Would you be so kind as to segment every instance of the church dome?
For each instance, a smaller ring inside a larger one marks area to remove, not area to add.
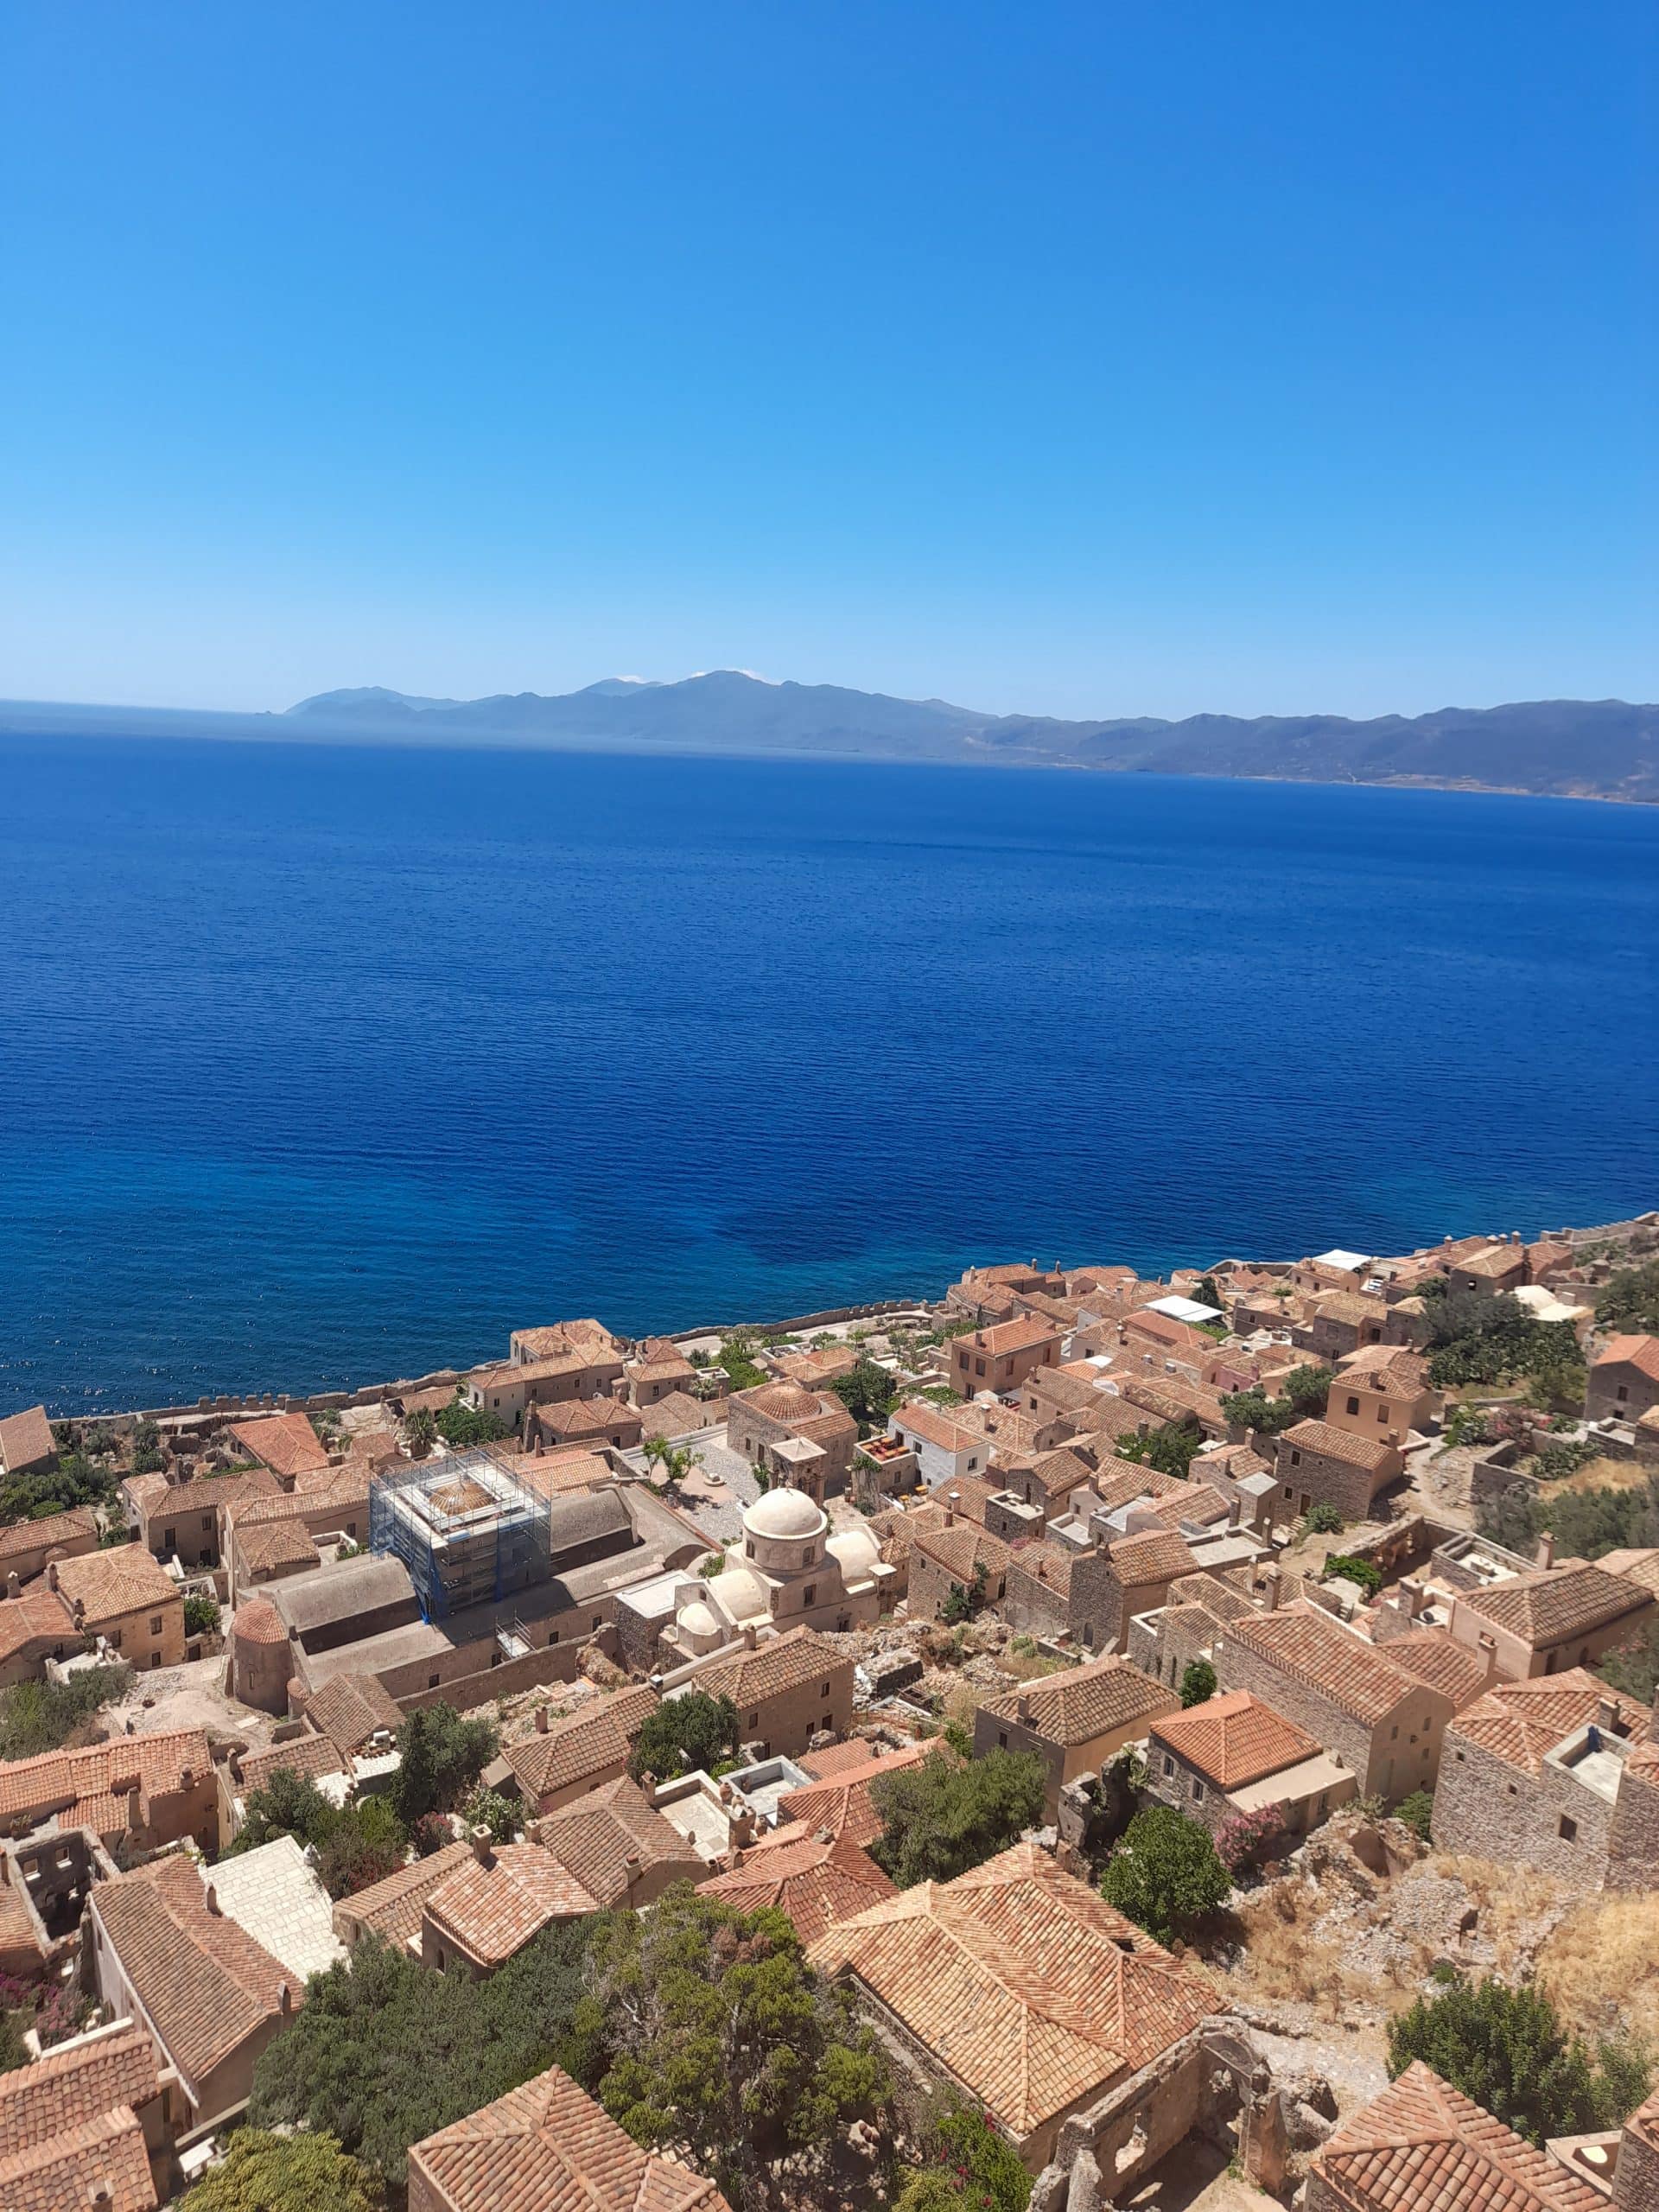
[[[701,1600],[693,1600],[678,1613],[677,1624],[682,1632],[693,1637],[717,1637],[721,1632],[721,1626],[709,1605]]]
[[[256,1598],[237,1609],[232,1624],[232,1635],[238,1643],[264,1644],[287,1643],[287,1628],[274,1606],[264,1598]]]
[[[729,1566],[709,1584],[709,1597],[732,1623],[742,1622],[768,1614],[770,1608],[769,1594],[761,1581],[745,1568]]]
[[[873,1532],[866,1525],[844,1529],[828,1540],[824,1549],[841,1564],[844,1572],[857,1577],[867,1576],[880,1559],[880,1544]]]
[[[748,1533],[763,1538],[796,1540],[817,1537],[828,1526],[827,1516],[806,1492],[785,1486],[765,1491],[743,1514],[743,1525]]]

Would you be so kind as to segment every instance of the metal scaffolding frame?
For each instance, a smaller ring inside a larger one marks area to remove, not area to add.
[[[434,1622],[476,1605],[500,1599],[547,1579],[550,1573],[550,1503],[520,1484],[501,1460],[485,1448],[406,1464],[376,1476],[370,1484],[369,1541],[372,1553],[399,1558],[410,1576],[424,1619]]]

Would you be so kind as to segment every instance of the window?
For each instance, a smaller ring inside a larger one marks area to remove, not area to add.
[[[748,1716],[747,1725],[752,1729],[758,1726],[758,1712],[751,1712]]]
[[[828,1698],[830,1692],[830,1683],[827,1681],[822,1684],[820,1694],[822,1698]]]
[[[212,1515],[203,1515],[201,1522],[202,1529],[204,1533],[211,1533],[213,1527],[213,1518]]]
[[[600,1630],[603,1623],[603,1615],[591,1617],[591,1632],[596,1632]]]
[[[998,1747],[1006,1750],[1008,1746],[1008,1737],[1006,1730],[1001,1730],[998,1735]]]
[[[1386,1401],[1378,1404],[1376,1410],[1376,1418],[1379,1423],[1386,1423],[1390,1416],[1390,1408]]]
[[[1395,1725],[1391,1727],[1390,1735],[1390,1741],[1397,1741],[1399,1735],[1399,1726]]]
[[[803,1595],[804,1605],[810,1606],[816,1600],[816,1585],[807,1585],[804,1589]]]
[[[149,1656],[149,1665],[152,1669],[159,1668],[162,1662],[162,1654],[158,1651],[152,1651]]]
[[[110,1634],[108,1640],[112,1649],[118,1650],[122,1648],[123,1634],[122,1630],[117,1630]]]
[[[1294,1465],[1300,1465],[1301,1462],[1301,1453],[1300,1449],[1293,1448],[1290,1454],[1290,1463]]]
[[[428,1688],[436,1688],[440,1682],[440,1676],[436,1672],[429,1675]]]
[[[493,1669],[501,1663],[502,1654],[498,1647],[491,1651],[490,1664]]]
[[[353,1522],[347,1524],[347,1535],[349,1538],[355,1541],[357,1533],[356,1522]]]
[[[161,1635],[162,1630],[162,1616],[150,1616],[149,1625],[149,1634],[153,1637]]]
[[[176,1548],[176,1530],[171,1527],[163,1530],[163,1539],[164,1548],[169,1550]]]
[[[982,1359],[976,1359],[975,1363],[975,1371],[977,1376],[983,1376],[985,1373],[985,1362]]]
[[[1351,1395],[1347,1401],[1347,1411],[1350,1415],[1358,1414],[1360,1409],[1360,1402],[1357,1395]]]
[[[1192,1785],[1192,1796],[1194,1803],[1202,1803],[1205,1796],[1205,1786],[1203,1782],[1195,1779]]]
[[[977,1468],[977,1459],[976,1454],[969,1454],[967,1464],[969,1471],[972,1471]]]
[[[1283,1497],[1287,1500],[1293,1497],[1293,1487],[1286,1484],[1283,1488]]]
[[[825,1731],[831,1730],[833,1724],[833,1716],[827,1709],[822,1717],[821,1728]]]
[[[1166,1778],[1173,1777],[1175,1770],[1175,1763],[1173,1756],[1166,1753],[1163,1756],[1162,1770]]]
[[[1569,1843],[1576,1840],[1578,1830],[1576,1821],[1563,1814],[1559,1819],[1558,1830],[1560,1837]]]
[[[559,1638],[559,1630],[556,1627],[550,1633],[548,1641],[550,1646],[557,1644]]]
[[[1621,1402],[1626,1401],[1628,1397],[1628,1387],[1623,1384],[1617,1385],[1616,1395],[1617,1401]]]

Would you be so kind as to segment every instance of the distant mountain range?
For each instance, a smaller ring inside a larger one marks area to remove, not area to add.
[[[912,701],[834,686],[768,682],[737,671],[717,671],[666,683],[612,677],[567,696],[500,695],[467,702],[415,697],[378,687],[328,692],[302,701],[287,715],[332,730],[451,741],[479,741],[562,746],[617,742],[683,752],[790,754],[1500,790],[1659,803],[1659,707],[1613,701],[1526,702],[1357,721],[1335,715],[1069,720],[979,712],[936,699]]]

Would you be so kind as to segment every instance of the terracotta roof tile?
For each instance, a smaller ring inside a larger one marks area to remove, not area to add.
[[[268,1788],[272,1776],[280,1770],[287,1769],[303,1779],[315,1781],[326,1775],[342,1774],[347,1770],[337,1748],[324,1736],[307,1733],[285,1743],[247,1753],[239,1759],[240,1793],[245,1798],[254,1790]]]
[[[121,1815],[111,1827],[99,1827],[100,1834],[125,1831],[124,1800],[129,1789],[137,1785],[143,1798],[181,1793],[186,1770],[196,1780],[212,1772],[212,1757],[206,1736],[200,1728],[148,1735],[122,1736],[104,1743],[0,1764],[0,1822],[25,1819],[35,1824],[56,1811],[60,1827],[95,1825],[92,1816],[118,1800]]]
[[[73,1606],[77,1599],[84,1603],[88,1624],[143,1610],[182,1605],[180,1587],[146,1549],[130,1544],[63,1559],[57,1566],[58,1588]]]
[[[854,1662],[810,1628],[802,1625],[725,1658],[698,1672],[688,1687],[712,1696],[729,1695],[741,1711],[771,1698],[850,1670]]]
[[[361,1751],[373,1735],[384,1730],[395,1736],[404,1719],[400,1707],[376,1675],[349,1670],[334,1675],[308,1696],[306,1710],[308,1719],[345,1754],[354,1754]]]
[[[1535,1777],[1541,1773],[1544,1757],[1564,1738],[1593,1720],[1603,1699],[1614,1704],[1624,1733],[1640,1738],[1648,1724],[1647,1708],[1614,1695],[1599,1678],[1581,1668],[1555,1675],[1497,1685],[1449,1724],[1447,1732]]]
[[[81,1632],[75,1628],[68,1605],[58,1592],[53,1592],[42,1583],[35,1583],[13,1599],[0,1599],[0,1662],[16,1660],[34,1648],[38,1653],[63,1645],[67,1651],[78,1651],[85,1647]]]
[[[96,1886],[91,1903],[122,1967],[168,2055],[193,2088],[255,2032],[282,2016],[281,1992],[295,2005],[303,1997],[295,1976],[232,1919],[209,1910],[207,1889],[192,1860],[175,1856]]]
[[[377,1933],[395,1947],[404,1943],[418,1932],[426,1900],[432,1891],[459,1871],[473,1857],[470,1844],[456,1841],[405,1864],[381,1880],[350,1895],[337,1905],[334,1916],[337,1932],[349,1921],[365,1931]]]
[[[1398,1449],[1376,1439],[1362,1436],[1317,1418],[1300,1421],[1282,1433],[1281,1443],[1294,1449],[1306,1450],[1346,1464],[1358,1466],[1373,1474],[1382,1472],[1398,1462]]]
[[[639,1875],[667,1865],[693,1880],[702,1873],[703,1865],[683,1836],[653,1808],[639,1787],[625,1776],[543,1817],[534,1827],[533,1835],[561,1860],[604,1910],[626,1901],[630,1887],[630,1856],[636,1858]]]
[[[409,2161],[440,2202],[455,2212],[729,2212],[715,2186],[680,2164],[642,2149],[556,2067],[412,2147]]]
[[[1339,1624],[1321,1608],[1300,1601],[1269,1613],[1241,1616],[1226,1626],[1225,1643],[1240,1646],[1328,1699],[1343,1711],[1371,1725],[1382,1719],[1405,1695],[1427,1686],[1386,1656],[1386,1647],[1375,1647]]]
[[[98,1521],[89,1508],[74,1508],[0,1529],[0,1580],[3,1580],[10,1562],[17,1557],[65,1544],[98,1537]]]
[[[1593,1363],[1596,1367],[1617,1363],[1630,1363],[1656,1382],[1659,1382],[1659,1336],[1646,1334],[1627,1334],[1612,1338],[1598,1354]]]
[[[1039,1314],[1027,1314],[976,1332],[970,1340],[975,1349],[994,1357],[1001,1357],[1058,1340],[1059,1332],[1052,1323]]]
[[[1353,2212],[1606,2212],[1606,2198],[1451,2087],[1421,2062],[1414,2062],[1382,2094],[1343,2122],[1314,2156],[1311,2168],[1335,2199]]]
[[[831,1925],[899,1894],[893,1884],[863,1849],[849,1836],[828,1837],[804,1832],[793,1839],[781,1838],[745,1853],[739,1865],[697,1885],[700,1894],[716,1897],[742,1911],[775,1906],[787,1914],[804,1943],[812,1942]]]
[[[130,2107],[122,2106],[68,2128],[50,2140],[0,2159],[0,2201],[9,2212],[82,2212],[82,2207],[98,2207],[98,2212],[152,2212],[156,2202],[143,2132]]]
[[[282,1476],[291,1478],[302,1471],[325,1468],[329,1465],[329,1453],[316,1435],[305,1414],[295,1411],[229,1425],[230,1432],[240,1447]]]
[[[1009,1559],[1009,1574],[1022,1574],[1053,1592],[1063,1602],[1069,1601],[1073,1570],[1080,1555],[1072,1547],[1045,1539],[1037,1539],[1020,1545]]]
[[[1011,1555],[1008,1546],[968,1521],[957,1519],[952,1526],[943,1526],[914,1537],[913,1552],[929,1560],[966,1587],[971,1583],[976,1569],[982,1566],[988,1575],[1005,1573]]]
[[[1316,1756],[1322,1747],[1312,1735],[1246,1691],[1215,1696],[1190,1709],[1153,1720],[1149,1733],[1224,1791],[1239,1789]]]
[[[584,1916],[598,1910],[597,1901],[552,1852],[538,1842],[494,1845],[487,1859],[479,1858],[468,1846],[467,1856],[426,1897],[425,1916],[445,1941],[486,1969],[500,1967],[552,1922]]]
[[[38,2061],[0,2075],[0,2159],[4,2159],[122,2106],[137,2107],[157,2097],[160,2088],[154,2045],[142,2029],[128,2026],[97,2035],[67,2049],[48,2051]]]
[[[883,1823],[871,1796],[872,1785],[885,1777],[920,1764],[936,1747],[919,1744],[899,1751],[873,1754],[868,1744],[853,1743],[834,1748],[862,1755],[807,1785],[784,1794],[778,1801],[779,1816],[787,1826],[777,1832],[780,1836],[825,1830],[862,1846],[870,1844],[881,1834]]]
[[[1136,1532],[1114,1541],[1105,1548],[1114,1574],[1125,1588],[1173,1580],[1195,1571],[1196,1563],[1188,1546],[1177,1531],[1165,1528]]]
[[[50,1424],[41,1404],[0,1420],[0,1466],[10,1471],[55,1457]]]
[[[1198,2026],[1213,2007],[1212,1992],[1084,1883],[1062,1872],[1046,1852],[1023,1843],[947,1884],[925,1883],[830,1929],[809,1948],[810,1961],[824,1974],[851,1973],[1016,2139],[1153,2060]]]
[[[1468,1610],[1537,1649],[1598,1630],[1626,1614],[1643,1610],[1653,1603],[1651,1594],[1625,1578],[1608,1573],[1599,1566],[1580,1564],[1540,1570],[1465,1595],[1459,1600]]]
[[[1449,1697],[1460,1711],[1482,1692],[1487,1681],[1486,1669],[1481,1659],[1440,1627],[1417,1628],[1380,1646],[1394,1662]]]
[[[537,1799],[627,1763],[634,1738],[660,1700],[648,1685],[635,1685],[583,1705],[574,1713],[550,1721],[545,1732],[536,1732],[505,1748],[505,1755],[526,1793]]]
[[[1064,1745],[1080,1745],[1122,1728],[1179,1709],[1179,1699],[1124,1657],[1111,1656],[1031,1681],[1021,1688],[982,1700],[980,1709],[1004,1719],[1019,1719],[1020,1703],[1027,1703],[1029,1726],[1046,1740]]]

